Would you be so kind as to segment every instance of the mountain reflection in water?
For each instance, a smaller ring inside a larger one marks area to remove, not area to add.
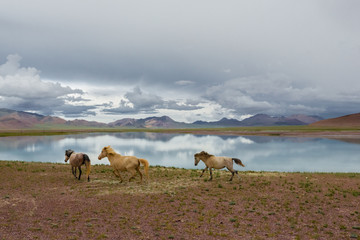
[[[272,137],[268,136],[230,136],[208,135],[176,134],[151,133],[147,132],[130,132],[128,133],[95,133],[68,135],[46,136],[28,136],[6,137],[0,138],[0,160],[36,161],[45,162],[64,162],[64,150],[71,148],[78,152],[84,152],[88,154],[93,164],[109,164],[107,160],[97,160],[98,155],[103,147],[110,145],[119,153],[123,155],[133,155],[148,159],[151,165],[197,169],[201,169],[205,167],[202,162],[195,168],[193,154],[203,150],[215,155],[241,158],[246,167],[242,168],[235,165],[236,169],[242,171],[285,171],[290,172],[294,171],[317,172],[360,172],[360,145],[343,141],[319,138]]]

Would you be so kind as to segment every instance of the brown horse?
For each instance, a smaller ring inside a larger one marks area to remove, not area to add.
[[[140,174],[141,183],[142,181],[142,175],[139,169],[141,164],[144,165],[144,171],[146,176],[148,177],[149,163],[147,160],[138,158],[134,156],[123,156],[117,153],[109,146],[102,148],[102,151],[98,157],[99,160],[103,159],[101,158],[107,157],[110,163],[114,170],[113,171],[116,177],[119,177],[122,183],[123,180],[120,174],[121,171],[129,171],[132,175],[129,180],[130,183],[131,179],[135,178],[136,173]]]
[[[205,168],[200,176],[200,178],[209,167],[210,173],[210,179],[208,180],[212,180],[212,168],[217,169],[221,169],[225,167],[232,173],[232,175],[229,181],[232,181],[233,177],[235,173],[238,174],[238,173],[233,167],[233,162],[234,160],[236,164],[243,166],[241,167],[245,167],[241,161],[240,159],[228,157],[217,157],[208,153],[204,151],[202,151],[202,152],[194,154],[195,161],[195,165],[196,167],[200,160],[201,160],[205,163],[206,167]]]
[[[69,162],[72,168],[72,172],[75,177],[76,178],[77,178],[76,173],[76,168],[80,169],[79,170],[79,174],[78,179],[79,181],[82,173],[81,168],[81,167],[84,163],[86,166],[86,175],[89,182],[90,180],[90,178],[89,177],[91,165],[90,160],[87,154],[79,153],[75,153],[73,150],[69,149],[65,151],[65,162],[67,162],[70,158],[70,161]]]

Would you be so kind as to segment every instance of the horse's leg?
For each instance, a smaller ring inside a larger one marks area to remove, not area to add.
[[[75,178],[77,178],[76,175],[76,167],[72,167],[72,172]]]
[[[142,182],[142,174],[139,169],[139,167],[137,167],[136,170],[139,174],[140,176],[140,182]]]
[[[120,179],[121,184],[123,181],[123,179],[120,172],[118,171],[117,170],[118,174],[118,175]]]
[[[123,182],[123,180],[120,173],[116,170],[113,170],[114,175],[119,178],[120,178],[120,182]]]
[[[79,171],[79,175],[78,179],[79,181],[82,173],[81,168],[81,166],[78,167]]]
[[[90,166],[90,161],[88,162],[86,162],[85,166],[86,164],[86,173],[88,181],[89,182],[90,181],[90,177],[89,177],[91,165]]]
[[[204,170],[203,168],[202,174],[199,176],[202,177],[204,173],[208,168],[207,165]]]
[[[232,174],[232,175],[229,181],[232,181],[233,178],[235,173],[236,173],[238,172],[234,170],[232,166],[228,167],[226,167]]]
[[[86,165],[86,174],[88,182],[90,181],[89,172],[90,165]]]
[[[128,168],[130,169],[126,169],[132,174],[130,178],[129,179],[129,183],[134,177],[135,179],[136,171],[136,170],[132,168]]]
[[[210,173],[210,177],[209,181],[211,181],[213,177],[212,174],[212,168],[210,167],[209,169]]]
[[[232,172],[231,171],[232,175],[229,181],[232,181],[233,177],[235,173],[236,172]]]
[[[239,172],[235,170],[235,172],[239,180],[241,180],[241,178],[238,173]]]

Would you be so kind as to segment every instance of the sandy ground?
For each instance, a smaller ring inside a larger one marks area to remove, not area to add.
[[[140,184],[138,176],[136,181],[120,183],[112,173],[110,166],[104,165],[92,165],[91,181],[87,182],[84,177],[79,181],[71,175],[69,165],[61,164],[0,161],[0,239],[360,239],[360,173],[289,173],[267,172],[240,172],[239,177],[229,183],[230,173],[226,171],[215,171],[213,181],[208,181],[208,173],[199,179],[201,170],[191,170],[157,167],[150,168],[150,178]],[[123,174],[124,179],[128,179],[129,175]]]

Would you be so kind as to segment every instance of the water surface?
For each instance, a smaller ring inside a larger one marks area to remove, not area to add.
[[[295,138],[260,136],[229,136],[155,133],[88,133],[84,134],[49,136],[28,136],[6,137],[0,138],[0,160],[12,160],[46,162],[64,162],[64,150],[71,148],[78,152],[83,152],[88,154],[93,164],[110,164],[106,158],[100,161],[96,158],[104,146],[111,145],[115,150],[123,155],[133,155],[143,158],[148,159],[151,165],[197,169],[206,167],[202,162],[195,168],[193,154],[204,150],[214,155],[240,158],[246,166],[245,168],[235,165],[237,170],[304,172],[360,172],[360,145],[334,140],[319,138]]]

